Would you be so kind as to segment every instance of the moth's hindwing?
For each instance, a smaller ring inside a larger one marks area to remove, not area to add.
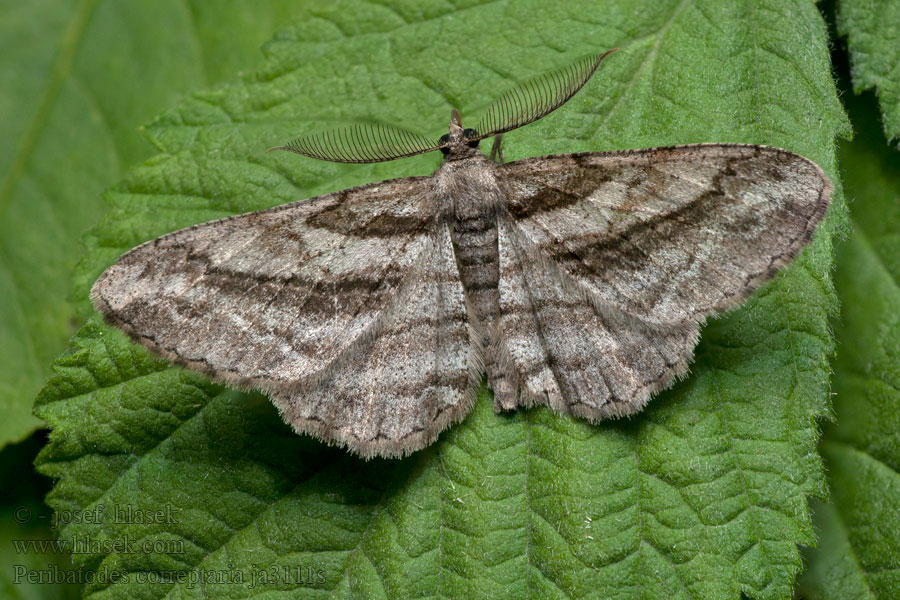
[[[697,338],[699,325],[709,315],[735,307],[791,260],[811,238],[829,203],[830,183],[817,165],[789,151],[764,146],[711,144],[632,151],[549,156],[522,160],[497,167],[497,177],[508,204],[500,222],[500,292],[501,314],[499,347],[513,365],[523,404],[541,403],[594,420],[636,412],[645,404],[650,394],[666,387],[687,369]]]

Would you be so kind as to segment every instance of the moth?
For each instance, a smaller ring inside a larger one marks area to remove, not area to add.
[[[90,298],[105,320],[160,356],[239,388],[264,390],[292,428],[366,456],[398,457],[423,448],[470,411],[485,372],[496,412],[539,404],[593,422],[633,414],[688,369],[701,325],[708,316],[734,308],[793,258],[810,240],[829,203],[831,184],[817,164],[786,150],[758,145],[710,144],[545,156],[501,163],[500,135],[542,118],[568,101],[591,77],[609,51],[538,78],[498,98],[475,129],[464,128],[454,108],[447,133],[437,141],[387,126],[358,127],[304,137],[278,148],[322,160],[353,163],[379,162],[440,150],[445,160],[431,176],[394,179],[347,189],[269,209],[192,226],[148,242],[122,255],[94,284]],[[478,148],[481,139],[496,139],[489,157]]]

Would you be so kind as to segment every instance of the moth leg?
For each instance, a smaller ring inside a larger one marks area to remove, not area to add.
[[[490,153],[490,158],[491,162],[496,162],[502,164],[504,161],[501,144],[502,138],[502,134],[499,134],[495,136],[494,135],[492,147]]]

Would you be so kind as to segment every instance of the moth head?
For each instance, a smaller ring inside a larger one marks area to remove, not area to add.
[[[449,132],[439,139],[440,149],[444,155],[446,160],[456,160],[470,157],[477,154],[481,138],[474,129],[468,128],[463,128],[459,113],[456,109],[452,109],[451,114],[451,119],[449,125]]]

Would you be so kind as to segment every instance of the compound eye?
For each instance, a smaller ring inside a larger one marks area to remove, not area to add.
[[[449,150],[445,145],[449,142],[449,134],[443,134],[439,139],[440,150],[444,155],[448,154]]]
[[[475,148],[479,146],[480,140],[476,139],[478,135],[476,130],[470,128],[466,128],[463,132],[463,136],[469,140],[467,144],[470,148]]]

